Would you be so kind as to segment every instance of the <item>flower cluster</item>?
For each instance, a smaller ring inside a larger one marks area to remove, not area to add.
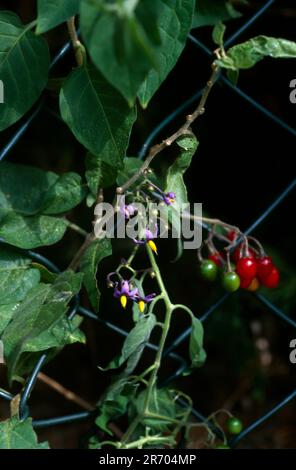
[[[139,289],[133,283],[133,279],[135,275],[129,280],[122,278],[119,272],[122,267],[127,267],[126,261],[123,261],[116,272],[109,273],[107,277],[108,285],[114,288],[114,297],[119,300],[122,307],[125,309],[129,301],[138,303],[139,310],[142,314],[144,312],[146,305],[150,303],[155,298],[156,294],[152,293],[147,295],[142,294]],[[158,254],[157,247],[155,241],[158,235],[158,228],[157,223],[155,223],[153,229],[146,227],[138,239],[134,238],[133,240],[136,245],[147,245],[156,254]],[[157,192],[157,196],[168,206],[172,205],[176,200],[176,195],[173,191],[165,192],[149,181],[150,189]],[[119,202],[119,211],[124,218],[124,219],[128,220],[136,214],[137,210],[137,206],[134,201],[127,204],[126,205],[123,199]],[[111,282],[111,277],[116,274],[119,278],[119,281]],[[135,272],[129,265],[128,268]],[[150,270],[142,270],[142,272],[148,271]]]
[[[128,300],[135,302],[137,302],[140,312],[144,312],[146,304],[150,303],[152,301],[156,294],[152,293],[146,296],[141,295],[138,288],[133,286],[128,280],[123,280],[119,283],[115,281],[114,288],[114,297],[120,300],[120,302],[123,308],[127,308],[126,307]]]

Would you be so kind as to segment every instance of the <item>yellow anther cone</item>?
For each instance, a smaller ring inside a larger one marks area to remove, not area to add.
[[[153,240],[149,240],[148,243],[149,247],[151,248],[154,253],[159,254],[157,253],[157,249],[156,245]]]
[[[127,304],[127,297],[124,295],[123,294],[120,298],[120,302],[123,308],[125,308]]]
[[[143,313],[145,308],[145,302],[142,300],[138,302],[139,309],[141,313]]]

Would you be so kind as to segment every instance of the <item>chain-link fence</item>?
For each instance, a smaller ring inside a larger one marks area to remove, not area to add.
[[[254,111],[262,113],[293,136],[296,136],[296,131],[238,87],[234,85],[221,73],[218,79],[231,91],[235,93],[255,109]],[[194,95],[184,102],[161,122],[158,126],[154,128],[146,140],[139,153],[139,158],[144,158],[147,151],[156,138],[163,129],[190,106],[199,100],[203,90],[198,90]],[[176,348],[189,337],[191,329],[187,328],[164,350],[163,359],[169,357],[176,362],[176,370],[161,385],[167,385],[181,375],[188,365],[185,359],[175,352]],[[256,420],[230,441],[229,445],[234,448],[247,435],[275,414],[296,397],[296,388],[267,412]],[[40,357],[33,371],[27,380],[21,396],[19,407],[20,419],[25,419],[29,414],[28,400],[32,392],[39,373],[46,360],[46,353]],[[44,99],[42,98],[25,121],[18,129],[13,136],[0,152],[0,162],[4,159],[13,147],[18,142],[44,105]],[[110,329],[119,335],[127,336],[128,332],[120,328],[116,325],[101,318],[89,310],[81,306],[78,295],[69,315],[71,319],[78,313],[95,321]],[[86,419],[92,415],[92,411],[82,411],[82,412],[46,419],[33,420],[34,428],[40,428],[61,424],[75,422]],[[295,178],[244,233],[250,235],[295,188],[296,180]],[[269,0],[225,42],[225,47],[231,46],[240,36],[244,32],[259,19],[276,0]],[[248,295],[255,295],[257,299],[269,309],[271,313],[279,317],[279,321],[284,321],[296,329],[296,322],[264,296],[258,293],[252,294]],[[203,323],[207,321],[226,300],[230,294],[224,294],[221,298],[209,307],[200,318]],[[60,271],[52,262],[41,255],[32,251],[27,251],[30,257],[46,266],[55,273]],[[193,36],[189,34],[188,41],[207,55],[212,57],[212,52],[206,46]],[[55,57],[50,65],[51,69],[60,62],[71,47],[71,43],[67,42]],[[192,409],[192,415],[199,421],[207,420],[198,410]],[[1,389],[0,397],[9,401],[13,398],[11,394]],[[159,349],[156,345],[150,343],[146,346],[153,350]]]

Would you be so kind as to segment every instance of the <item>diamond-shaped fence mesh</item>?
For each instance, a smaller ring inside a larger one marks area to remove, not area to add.
[[[234,85],[220,73],[218,80],[222,81],[228,88],[261,113],[292,135],[296,137],[296,130],[292,128],[286,123],[267,109],[238,87]],[[164,352],[163,359],[169,357],[176,362],[176,370],[164,380],[161,386],[167,385],[181,375],[187,366],[186,360],[174,351],[180,344],[189,337],[191,331],[189,327],[178,335],[168,346]],[[198,90],[197,92],[166,117],[158,126],[153,129],[143,145],[139,153],[139,158],[144,158],[148,149],[162,130],[179,115],[200,98],[203,90]],[[230,441],[229,445],[234,448],[247,435],[278,412],[296,397],[296,388],[272,408],[256,420]],[[46,353],[40,357],[33,371],[27,380],[21,396],[19,407],[20,418],[25,419],[29,414],[28,401],[37,379],[38,375],[47,358]],[[40,111],[44,104],[42,97],[39,102],[25,121],[18,129],[9,141],[0,151],[0,161],[4,159],[23,135]],[[80,305],[78,295],[70,313],[70,319],[77,313],[100,323],[118,335],[127,336],[128,332],[122,329],[116,325],[101,318],[96,314]],[[296,180],[295,178],[263,212],[245,232],[246,235],[250,235],[295,188]],[[34,428],[40,428],[83,420],[91,416],[92,412],[88,411],[81,412],[47,419],[33,420]],[[226,47],[231,46],[236,39],[262,16],[275,0],[269,0],[224,43]],[[267,307],[272,314],[277,316],[279,321],[284,321],[296,329],[296,322],[264,296],[258,293],[249,295],[255,295],[259,301]],[[200,319],[203,323],[207,321],[227,299],[230,294],[224,294],[201,315]],[[59,272],[58,268],[49,260],[43,256],[32,251],[27,251],[30,256],[46,266],[54,272]],[[211,57],[212,53],[206,46],[193,36],[189,34],[188,41],[207,55]],[[51,69],[60,61],[71,48],[71,43],[67,42],[51,62]],[[197,410],[193,408],[192,415],[199,421],[206,421],[205,417]],[[13,398],[11,394],[1,389],[0,397],[9,401]],[[157,350],[157,346],[150,343],[146,346],[153,350]],[[219,429],[213,430],[219,434]]]

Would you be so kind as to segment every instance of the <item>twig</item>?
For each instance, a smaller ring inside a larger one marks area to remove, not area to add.
[[[68,400],[71,401],[87,411],[95,411],[95,406],[73,392],[68,389],[58,382],[45,374],[43,372],[39,372],[37,378],[51,388]],[[109,423],[108,427],[120,440],[123,435],[122,431],[113,423]]]
[[[149,166],[154,158],[158,154],[167,147],[171,146],[178,138],[185,134],[190,133],[190,127],[197,117],[203,114],[205,110],[205,105],[208,98],[210,92],[214,84],[219,73],[219,69],[214,62],[212,65],[212,72],[209,80],[204,90],[200,101],[198,106],[194,112],[186,116],[186,122],[175,132],[169,137],[159,144],[155,145],[151,148],[147,157],[138,171],[127,181],[120,187],[117,188],[117,193],[122,194],[140,177]]]
[[[48,376],[42,372],[39,372],[38,376],[38,380],[39,380],[44,383],[64,397],[68,400],[71,401],[79,406],[84,409],[89,411],[93,411],[95,408],[95,406],[91,404],[73,392],[68,389],[52,378]]]
[[[68,20],[67,21],[67,26],[71,42],[72,42],[73,47],[75,54],[76,61],[78,66],[82,66],[84,62],[84,58],[85,54],[84,51],[84,47],[80,41],[78,37],[77,32],[75,26],[75,15]]]
[[[88,235],[88,232],[83,229],[79,226],[74,223],[71,222],[67,220],[66,222],[69,229],[70,228],[72,230],[85,237]]]
[[[172,145],[180,136],[190,133],[190,126],[198,117],[204,113],[206,101],[219,73],[219,69],[214,62],[212,65],[212,72],[209,80],[204,90],[198,106],[192,114],[187,115],[185,123],[173,134],[161,143],[151,147],[148,155],[140,169],[128,180],[124,184],[123,186],[117,188],[117,194],[123,194],[148,168],[154,157],[167,147]],[[94,232],[89,233],[84,242],[70,264],[68,269],[76,270],[79,266],[81,258],[89,246],[96,238]],[[73,18],[71,18],[68,22],[69,33],[74,47],[77,45],[77,40],[78,40]],[[100,191],[98,196],[97,203],[103,201],[103,193]]]
[[[81,259],[84,254],[93,241],[96,239],[94,232],[90,232],[87,236],[85,240],[72,260],[68,267],[69,271],[70,270],[76,271],[78,268],[80,264]]]

